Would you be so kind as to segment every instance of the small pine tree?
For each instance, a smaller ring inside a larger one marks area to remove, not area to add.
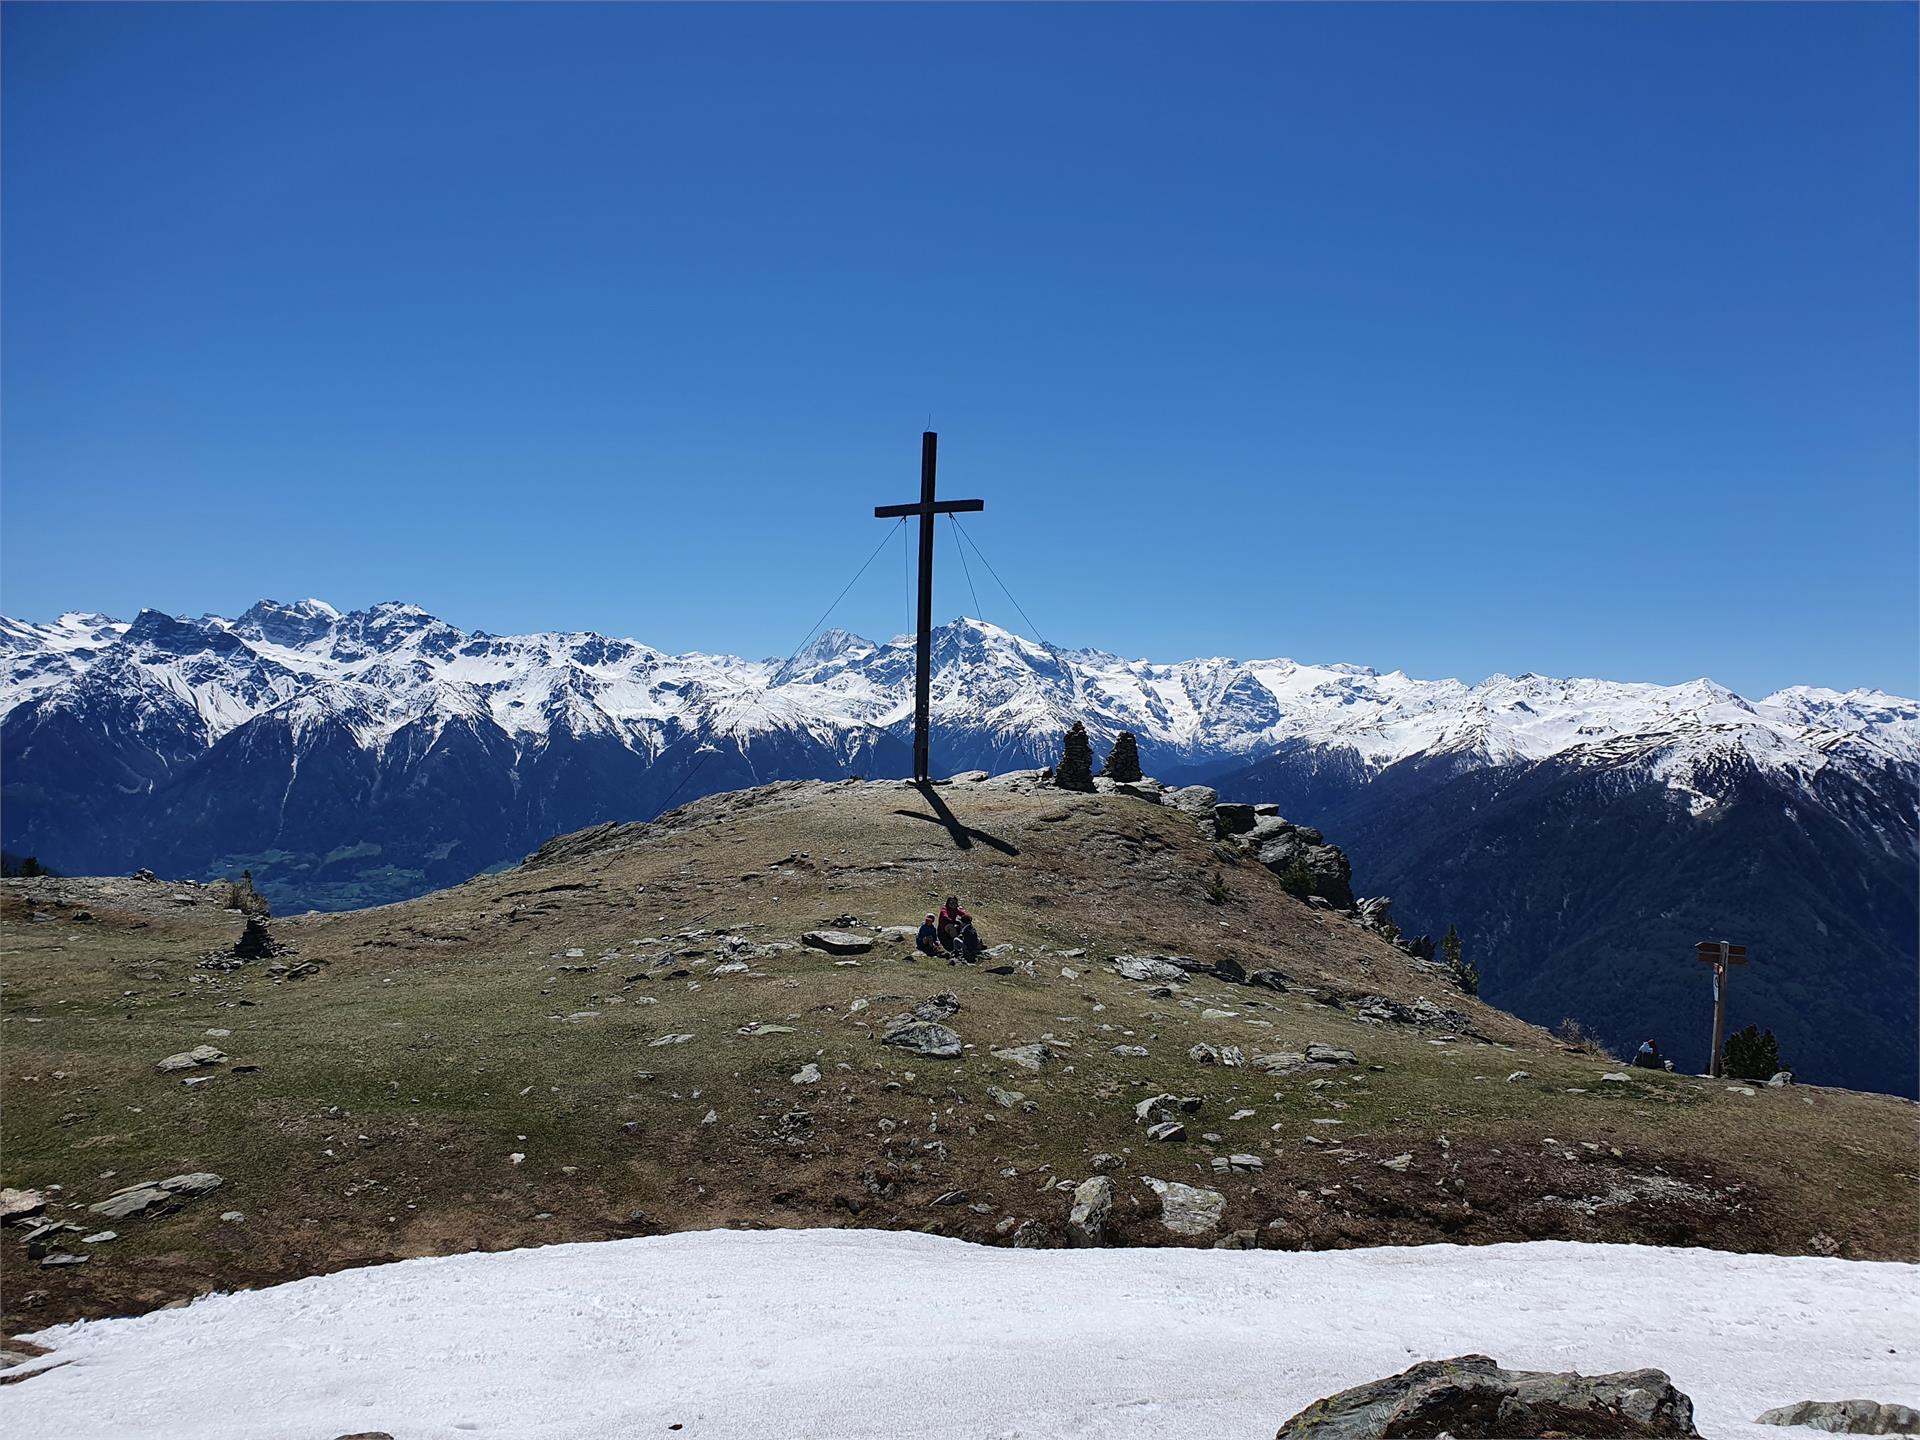
[[[1754,1081],[1765,1081],[1784,1068],[1780,1061],[1777,1040],[1770,1028],[1762,1033],[1756,1025],[1750,1025],[1726,1038],[1723,1048],[1722,1073],[1728,1077]]]
[[[21,861],[18,873],[21,878],[31,878],[40,877],[45,873],[40,863],[35,856],[27,856]]]
[[[1058,788],[1090,793],[1095,790],[1092,766],[1092,748],[1083,724],[1077,721],[1065,734],[1062,759],[1053,776],[1053,784]]]
[[[1143,777],[1138,751],[1136,736],[1130,731],[1120,731],[1116,737],[1100,775],[1121,783],[1132,783],[1140,781]]]
[[[1441,946],[1442,961],[1464,994],[1477,995],[1480,987],[1480,975],[1476,964],[1463,960],[1462,943],[1455,925],[1450,924]]]

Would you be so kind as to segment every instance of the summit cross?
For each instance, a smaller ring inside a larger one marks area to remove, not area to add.
[[[875,507],[875,518],[919,517],[919,555],[914,750],[914,781],[930,782],[929,733],[932,605],[933,601],[932,574],[934,550],[934,517],[939,514],[982,511],[985,503],[980,499],[935,500],[936,479],[937,433],[923,432],[920,498],[919,502]]]

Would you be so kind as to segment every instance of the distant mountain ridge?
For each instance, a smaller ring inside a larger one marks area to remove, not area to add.
[[[1362,893],[1394,892],[1405,929],[1460,927],[1486,968],[1490,995],[1535,1020],[1608,1008],[1637,1030],[1666,1012],[1594,991],[1627,973],[1619,956],[1669,944],[1683,926],[1745,926],[1759,946],[1793,947],[1792,975],[1846,974],[1882,1012],[1868,1059],[1848,1060],[1826,1021],[1807,1036],[1882,1087],[1911,1090],[1920,704],[1887,693],[1792,687],[1753,701],[1705,679],[1672,686],[1528,675],[1429,681],[1358,666],[1212,658],[1161,664],[1033,641],[977,620],[957,619],[934,634],[935,757],[946,770],[1050,764],[1065,726],[1081,719],[1099,739],[1134,730],[1147,768],[1167,779],[1219,781],[1226,797],[1274,800],[1348,849]],[[47,625],[0,618],[0,831],[6,849],[71,873],[155,870],[205,876],[248,867],[280,908],[334,908],[399,899],[518,858],[555,834],[607,819],[648,818],[669,803],[774,779],[903,774],[909,768],[912,642],[825,631],[789,662],[662,650],[582,631],[504,637],[465,631],[399,601],[344,613],[321,601],[259,602],[236,618],[68,614]],[[1715,910],[1745,852],[1789,871]],[[1781,1001],[1788,1011],[1829,1008],[1817,997]],[[1818,834],[1817,866],[1801,851]]]

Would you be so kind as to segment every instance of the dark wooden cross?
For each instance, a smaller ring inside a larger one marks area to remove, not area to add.
[[[1714,966],[1715,1000],[1711,1057],[1708,1074],[1712,1077],[1721,1077],[1723,1070],[1722,1058],[1727,1004],[1727,992],[1730,966],[1747,964],[1747,947],[1724,941],[1703,941],[1696,944],[1696,960]]]
[[[931,634],[933,595],[934,517],[939,514],[983,511],[984,501],[977,499],[935,501],[937,433],[929,431],[923,433],[920,501],[874,508],[875,518],[919,517],[918,609],[914,751],[914,780],[924,782],[930,780],[929,741]]]

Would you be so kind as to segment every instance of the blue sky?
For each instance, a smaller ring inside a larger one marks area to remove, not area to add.
[[[4,406],[0,610],[39,619],[69,608],[233,613],[258,596],[412,600],[470,629],[596,628],[678,648],[784,654],[882,536],[871,505],[913,498],[921,428],[942,432],[943,490],[988,500],[970,530],[1046,637],[1135,655],[1280,654],[1468,677],[1526,670],[1674,681],[1705,673],[1753,694],[1795,682],[1917,691],[1915,8],[1895,5],[1346,7],[4,6]],[[835,619],[878,636],[907,623],[901,555],[887,554]],[[945,533],[936,610],[1024,626],[983,574],[976,608]]]

